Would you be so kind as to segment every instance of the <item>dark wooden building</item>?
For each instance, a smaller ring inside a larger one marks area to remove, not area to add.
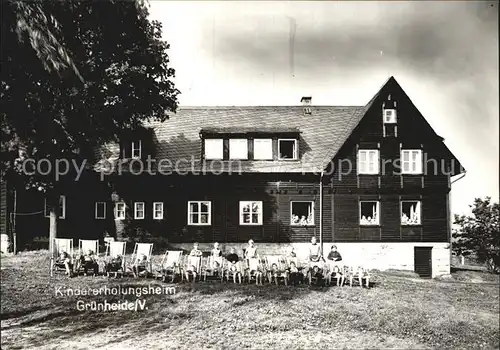
[[[311,237],[316,235],[326,253],[334,242],[347,261],[363,263],[372,268],[416,269],[424,275],[436,275],[450,273],[450,202],[451,178],[464,172],[458,161],[426,121],[392,76],[366,106],[315,106],[307,96],[299,106],[254,107],[184,107],[164,123],[152,123],[145,131],[125,136],[120,145],[107,145],[101,152],[101,161],[70,188],[60,204],[65,207],[59,223],[59,237],[102,237],[105,232],[123,239],[144,240],[185,247],[195,241],[206,247],[215,241],[239,248],[252,237],[263,251],[275,251],[293,244],[300,255],[304,255]],[[41,214],[18,217],[16,230],[19,237],[48,236],[48,219]],[[43,211],[43,197],[28,201],[21,197],[34,194],[18,194],[18,211],[32,212]]]

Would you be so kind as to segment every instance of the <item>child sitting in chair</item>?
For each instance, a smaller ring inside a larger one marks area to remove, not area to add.
[[[64,252],[61,252],[55,263],[57,266],[64,267],[65,269],[65,274],[69,276],[70,277],[72,277],[72,273],[73,265],[72,265],[70,257],[68,253],[63,251]]]
[[[144,254],[139,254],[141,255],[137,257],[135,264],[133,266],[133,271],[134,277],[143,276],[147,276],[148,271],[147,268],[148,261],[147,260],[147,256]]]
[[[123,260],[122,256],[120,255],[118,255],[114,257],[105,265],[105,270],[106,274],[111,274],[109,273],[113,272],[115,273],[115,277],[117,277],[118,271],[122,268]]]
[[[234,282],[236,283],[237,275],[240,282],[241,284],[242,276],[241,278],[241,273],[238,268],[239,258],[234,247],[230,249],[230,254],[226,255],[226,259],[229,263],[228,269],[230,273],[232,273],[234,278]]]
[[[88,250],[86,254],[80,256],[80,265],[83,269],[84,270],[84,274],[87,275],[88,274],[88,270],[92,270],[94,274],[94,277],[98,272],[98,263],[93,251],[92,250]]]
[[[299,270],[294,261],[291,261],[289,264],[289,268],[288,270],[291,284],[293,285],[297,285],[298,283],[302,283],[302,275],[299,271]]]

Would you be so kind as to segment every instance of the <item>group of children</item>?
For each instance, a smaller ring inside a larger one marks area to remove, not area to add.
[[[264,276],[267,276],[270,282],[276,281],[286,274],[291,284],[295,285],[303,283],[305,276],[313,277],[318,284],[323,277],[323,272],[325,260],[322,255],[320,246],[317,242],[315,237],[312,237],[309,249],[309,262],[307,267],[301,269],[297,264],[297,257],[293,247],[285,255],[287,263],[285,269],[280,269],[277,263],[272,263],[270,267],[265,268],[262,264],[257,249],[253,240],[248,240],[248,246],[244,249],[243,260],[247,260],[247,271],[249,278],[254,278],[257,284],[262,284]],[[242,270],[240,267],[240,258],[236,252],[235,248],[231,247],[229,253],[224,257],[228,263],[227,270],[227,277],[233,276],[234,282],[241,282],[242,276]],[[219,247],[219,243],[215,242],[210,253],[210,265],[208,268],[215,276],[221,271],[221,265],[223,254]],[[333,245],[327,257],[330,267],[337,273],[341,272],[340,264],[342,257],[338,251],[336,245]],[[199,243],[194,243],[193,248],[188,256],[200,257],[204,254],[199,249]],[[189,276],[197,271],[196,266],[188,266],[186,273],[186,278],[189,282]]]
[[[89,249],[88,251],[81,252],[77,259],[73,261],[68,253],[64,251],[60,253],[59,257],[55,260],[55,265],[64,269],[66,276],[73,277],[75,273],[82,271],[87,276],[91,271],[95,276],[99,270],[99,262],[95,252]],[[123,257],[120,255],[114,257],[110,257],[104,264],[104,270],[106,274],[113,273],[111,272],[117,273],[122,267]]]

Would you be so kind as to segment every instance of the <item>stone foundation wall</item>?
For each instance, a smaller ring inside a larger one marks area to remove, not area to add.
[[[432,247],[432,277],[450,274],[451,251],[449,243],[438,243],[417,242],[413,243],[335,243],[346,264],[359,265],[363,265],[371,269],[385,270],[392,269],[414,271],[414,247]],[[276,254],[282,254],[290,250],[293,245],[299,260],[307,260],[309,243],[256,243],[258,251],[261,256]],[[247,244],[235,243],[221,243],[220,247],[226,255],[231,247],[235,247],[240,257]],[[184,243],[180,244],[172,244],[173,247],[189,251],[192,247],[192,243]],[[204,251],[208,251],[212,248],[211,244],[200,243],[200,250]],[[324,255],[326,256],[331,249],[332,243],[323,244]]]

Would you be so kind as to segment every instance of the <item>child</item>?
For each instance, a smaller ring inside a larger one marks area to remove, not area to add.
[[[291,284],[293,285],[297,285],[301,280],[299,271],[294,261],[291,261],[289,264],[289,268],[288,270]]]
[[[271,266],[270,270],[268,272],[268,278],[270,283],[274,282],[273,281],[273,279],[276,283],[277,285],[278,281],[278,267],[276,263],[273,263]]]
[[[73,265],[72,265],[70,257],[68,253],[63,251],[64,252],[61,252],[55,263],[58,266],[64,267],[65,269],[65,274],[70,277],[72,277],[72,273]]]
[[[228,270],[228,276],[227,276],[229,279],[229,274],[233,274],[234,283],[236,283],[238,277],[239,283],[243,282],[242,281],[242,278],[241,273],[239,270],[239,265],[238,267],[239,262],[239,258],[236,252],[234,247],[230,249],[230,254],[226,255],[226,259],[229,263]]]
[[[254,258],[258,258],[257,252],[257,248],[254,246],[254,242],[251,238],[248,242],[248,246],[246,250],[245,251],[245,258],[247,259]]]
[[[98,272],[98,264],[95,256],[93,251],[88,249],[87,254],[82,255],[80,258],[80,265],[83,269],[84,270],[84,274],[87,275],[89,269],[93,271],[94,275],[95,276]]]
[[[148,272],[147,267],[148,262],[147,260],[147,256],[144,254],[140,254],[137,258],[135,263],[133,266],[133,271],[134,277],[142,276],[146,276]]]
[[[292,246],[290,251],[289,253],[289,257],[294,258],[296,257],[296,253],[293,246]]]
[[[211,251],[211,256],[214,257],[218,257],[222,256],[222,252],[219,248],[219,243],[217,242],[216,241],[213,245],[213,249]]]
[[[189,255],[191,256],[200,257],[202,256],[202,251],[198,249],[199,245],[196,241],[193,245],[193,249],[191,251]]]
[[[108,274],[108,275],[112,272],[116,273],[115,274],[115,279],[117,276],[118,272],[122,267],[123,261],[123,257],[120,255],[118,255],[114,257],[106,264],[105,269],[106,274]]]

